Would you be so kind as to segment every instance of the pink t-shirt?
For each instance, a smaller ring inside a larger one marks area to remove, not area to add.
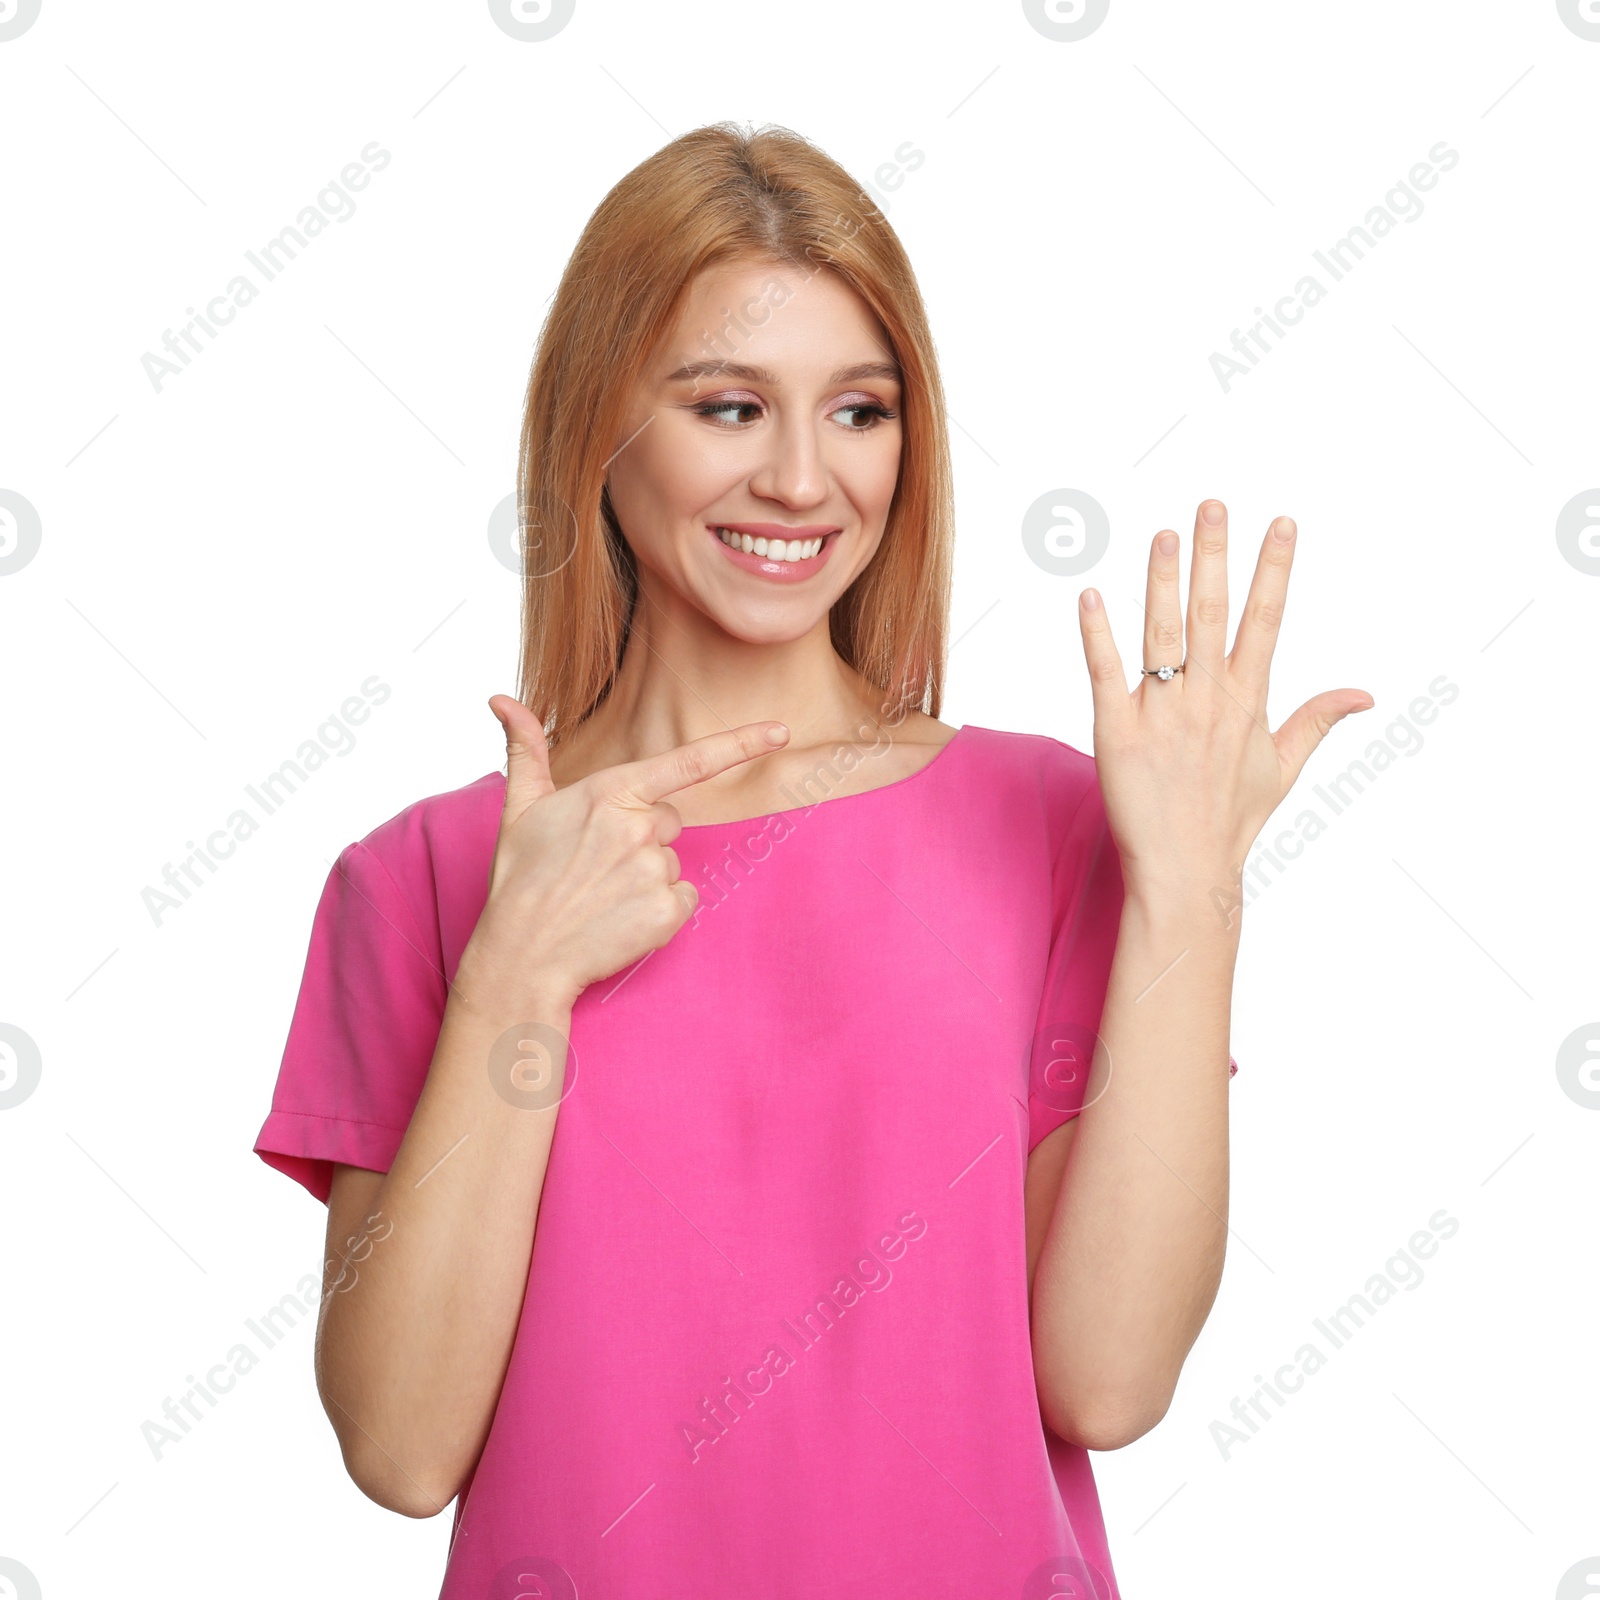
[[[865,792],[818,799],[839,780],[825,772],[795,808],[748,821],[685,827],[673,846],[701,905],[667,946],[581,994],[572,1014],[567,1093],[558,1115],[518,1335],[483,1454],[456,1507],[442,1600],[857,1600],[1024,1600],[1118,1596],[1089,1455],[1043,1425],[1032,1371],[1023,1200],[1027,1152],[1079,1111],[1118,930],[1123,885],[1091,757],[1052,738],[967,725],[916,774]],[[325,1202],[334,1162],[388,1171],[423,1086],[453,974],[484,903],[506,780],[499,772],[413,805],[343,852],[324,889],[271,1110],[254,1150]]]

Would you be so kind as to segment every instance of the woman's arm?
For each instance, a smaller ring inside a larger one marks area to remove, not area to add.
[[[1209,903],[1189,904],[1172,895],[1153,903],[1134,893],[1126,896],[1100,1031],[1106,1052],[1097,1052],[1082,1114],[1041,1141],[1028,1161],[1034,1219],[1043,1219],[1033,1286],[1033,1357],[1042,1413],[1053,1431],[1071,1441],[1101,1451],[1126,1445],[1156,1425],[1168,1408],[1184,1360],[1214,1303],[1224,1260],[1228,1203],[1228,1031],[1237,924],[1230,933]]]
[[[1091,1448],[1112,1448],[1138,1438],[1166,1414],[1182,1363],[1214,1301],[1225,1251],[1228,1197],[1228,1040],[1241,866],[1265,822],[1289,792],[1313,750],[1340,719],[1373,703],[1362,690],[1329,690],[1304,703],[1273,735],[1266,721],[1269,669],[1285,602],[1296,531],[1290,518],[1276,519],[1263,544],[1232,652],[1227,653],[1226,512],[1209,500],[1197,511],[1187,613],[1180,608],[1177,535],[1163,530],[1151,547],[1143,644],[1145,667],[1185,665],[1165,682],[1142,675],[1132,694],[1097,592],[1083,591],[1079,617],[1094,699],[1096,773],[1124,882],[1123,908],[1085,1103],[1060,1171],[1032,1286],[1034,1364],[1043,1416],[1056,1433]]]
[[[528,1108],[501,1097],[486,1066],[497,1040],[528,1017],[473,1009],[456,988],[447,1004],[436,1051],[409,1127],[387,1175],[339,1166],[330,1192],[327,1261],[316,1353],[317,1384],[351,1477],[368,1496],[391,1510],[418,1517],[434,1516],[454,1498],[481,1453],[509,1360],[525,1290],[536,1220],[566,1066],[565,1046],[550,1050],[551,1105]],[[554,991],[534,1004],[552,1039],[568,1034],[571,1003]]]
[[[544,726],[509,696],[490,701],[507,732],[508,784],[485,905],[460,961],[425,1082],[390,1170],[383,1176],[344,1167],[330,1192],[329,1245],[316,1357],[319,1389],[352,1478],[377,1503],[411,1516],[433,1516],[455,1497],[474,1468],[488,1433],[519,1325],[541,1195],[565,1078],[573,1006],[585,988],[664,946],[696,910],[698,892],[678,877],[678,858],[670,846],[683,824],[665,796],[769,752],[789,737],[780,725],[754,724],[708,736],[656,757],[608,768],[558,789],[551,779]]]

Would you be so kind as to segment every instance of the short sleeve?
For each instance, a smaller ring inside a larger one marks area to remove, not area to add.
[[[269,1113],[253,1148],[266,1163],[298,1181],[319,1200],[328,1200],[334,1162],[387,1172],[409,1124],[437,1044],[447,992],[436,930],[430,939],[389,869],[363,842],[348,846],[331,870],[315,912],[305,966]]]
[[[1098,779],[1091,766],[1089,785],[1078,802],[1052,866],[1052,937],[1041,1004],[1033,1037],[1029,1068],[1028,1149],[1082,1111],[1120,925],[1124,889],[1118,852],[1110,831]],[[1238,1068],[1230,1055],[1230,1079]]]

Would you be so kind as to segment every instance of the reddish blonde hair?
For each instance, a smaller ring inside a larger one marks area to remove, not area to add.
[[[913,707],[938,716],[944,675],[953,538],[953,496],[943,393],[926,313],[907,255],[882,213],[845,170],[808,140],[785,128],[718,123],[691,131],[656,152],[617,182],[590,217],[565,269],[537,343],[526,398],[518,461],[518,496],[525,542],[520,698],[543,722],[553,745],[603,702],[622,659],[637,592],[637,568],[605,492],[605,472],[633,393],[674,323],[693,278],[711,265],[748,257],[834,273],[859,294],[884,327],[902,374],[902,450],[899,476],[880,548],[830,614],[830,637],[839,656],[883,692],[889,721]]]

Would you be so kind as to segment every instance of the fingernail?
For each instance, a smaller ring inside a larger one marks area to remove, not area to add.
[[[1273,530],[1275,538],[1281,542],[1288,542],[1293,539],[1297,530],[1293,519],[1286,517],[1281,517],[1275,521]]]
[[[1202,518],[1208,525],[1220,525],[1224,517],[1224,506],[1218,501],[1209,501],[1202,508]]]
[[[788,729],[783,723],[775,723],[767,726],[765,730],[765,736],[768,742],[775,745],[784,743],[788,736]]]
[[[1158,549],[1162,555],[1170,557],[1176,553],[1178,548],[1178,538],[1175,533],[1168,531],[1158,536],[1156,543]]]
[[[1083,591],[1081,597],[1081,602],[1085,610],[1092,611],[1098,609],[1100,605],[1100,597],[1095,589],[1090,588]]]

